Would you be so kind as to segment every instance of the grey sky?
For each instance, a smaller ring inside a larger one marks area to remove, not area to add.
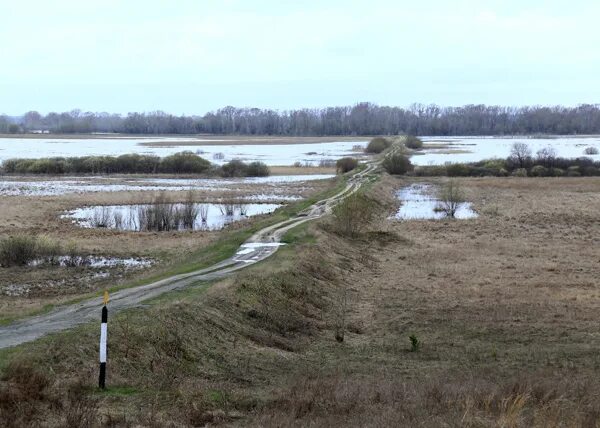
[[[0,0],[0,112],[15,114],[34,109],[44,112],[80,109],[116,112],[162,110],[178,114],[202,113],[226,105],[267,107],[279,109],[350,104],[363,100],[392,105],[406,105],[416,102],[456,105],[475,103],[518,105],[600,103],[600,31],[597,26],[600,4],[597,0],[545,1],[532,0],[476,1],[337,1],[250,1],[56,0],[52,1]]]

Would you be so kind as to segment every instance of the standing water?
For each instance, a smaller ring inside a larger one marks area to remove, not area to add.
[[[430,194],[435,190],[430,184],[415,183],[400,189],[397,193],[397,197],[402,201],[402,205],[394,217],[396,219],[406,220],[425,219],[441,219],[447,217],[446,213],[439,210],[440,200]],[[460,219],[477,218],[477,213],[471,209],[471,203],[465,202],[460,204],[455,214],[455,218]]]

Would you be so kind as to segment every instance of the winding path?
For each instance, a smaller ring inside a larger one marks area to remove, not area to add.
[[[112,312],[138,306],[144,301],[170,291],[179,289],[200,281],[207,281],[222,278],[238,270],[267,258],[277,251],[282,237],[288,230],[305,222],[319,218],[330,212],[332,207],[342,199],[357,191],[377,165],[376,163],[368,163],[366,168],[350,177],[345,188],[335,195],[314,204],[295,217],[260,230],[246,241],[233,256],[207,268],[184,274],[177,275],[145,285],[119,290],[111,295],[110,308]],[[16,321],[9,325],[0,327],[0,349],[11,347],[34,340],[48,334],[65,330],[87,322],[98,320],[98,311],[102,304],[102,297],[96,297],[77,303],[57,307],[49,313]]]

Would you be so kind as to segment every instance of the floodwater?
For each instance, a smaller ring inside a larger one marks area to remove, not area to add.
[[[70,219],[80,227],[89,228],[100,227],[112,229],[135,231],[140,231],[140,211],[149,205],[114,205],[110,206],[92,206],[79,208],[68,212],[60,217]],[[253,216],[271,213],[281,206],[281,204],[254,203],[246,204],[230,204],[234,207],[229,207],[225,204],[218,204],[198,203],[194,205],[198,213],[193,225],[193,230],[218,230],[230,223],[242,220]],[[206,210],[206,222],[202,218],[200,212]],[[181,208],[183,204],[174,204],[176,208]],[[226,212],[232,208],[232,212]],[[184,230],[183,226],[178,229]]]
[[[358,146],[364,148],[368,142],[346,141],[306,144],[239,145],[203,145],[214,141],[222,141],[217,139],[209,140],[198,140],[199,146],[193,146],[182,144],[196,138],[188,137],[116,138],[111,136],[110,138],[65,139],[57,138],[0,138],[0,161],[13,158],[69,157],[95,155],[110,155],[115,156],[128,153],[151,154],[162,157],[183,151],[191,151],[216,164],[222,164],[234,159],[239,159],[245,161],[261,161],[269,165],[291,165],[298,162],[316,165],[322,160],[336,160],[344,156],[363,154],[362,150],[353,152],[353,147]],[[169,146],[145,146],[140,144],[164,142]],[[176,145],[179,140],[182,145]],[[222,158],[216,154],[223,154]]]
[[[78,256],[74,258],[70,256],[60,256],[51,263],[59,267],[82,266],[96,269],[116,267],[133,268],[143,268],[151,266],[154,262],[154,260],[142,258],[122,258],[110,257],[90,256],[82,257]],[[38,259],[27,264],[30,266],[38,266],[49,263],[48,260],[42,259]]]
[[[534,138],[518,137],[513,138],[481,137],[422,137],[425,149],[423,155],[415,155],[411,157],[411,162],[416,165],[442,165],[448,162],[453,163],[469,163],[494,158],[505,158],[509,156],[511,148],[514,143],[523,143],[528,145],[534,157],[538,150],[548,147],[555,149],[557,156],[567,158],[588,157],[600,162],[600,155],[585,155],[584,150],[588,147],[594,147],[600,150],[600,136],[587,138],[581,137]],[[447,148],[427,148],[427,144],[448,144]],[[461,153],[440,153],[446,151],[456,151]]]
[[[436,219],[442,219],[447,217],[445,213],[436,209],[439,205],[440,201],[432,194],[435,190],[434,186],[427,184],[415,183],[400,189],[397,193],[397,197],[401,200],[402,204],[398,211],[393,218],[403,220]],[[472,210],[470,203],[466,202],[461,204],[455,214],[455,218],[460,219],[465,219],[474,218],[478,216],[476,212]]]
[[[190,190],[203,191],[214,191],[233,190],[240,185],[262,185],[273,186],[274,191],[278,184],[304,182],[333,178],[333,174],[321,174],[317,175],[292,175],[261,177],[254,177],[234,179],[214,179],[210,178],[190,179],[144,178],[120,179],[115,183],[115,179],[104,177],[66,177],[58,179],[27,180],[19,179],[8,179],[0,180],[0,195],[7,196],[50,196],[77,193],[111,192],[130,191],[186,191]],[[274,200],[299,200],[300,196],[279,194],[274,192],[267,195],[256,195],[250,198],[263,201]]]

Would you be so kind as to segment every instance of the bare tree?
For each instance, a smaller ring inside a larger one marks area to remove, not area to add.
[[[554,165],[557,156],[556,151],[553,147],[548,146],[537,151],[537,162],[547,168],[552,168]]]
[[[525,168],[531,163],[532,155],[531,150],[527,144],[519,142],[517,142],[512,145],[509,158],[510,158],[512,162],[520,168]]]
[[[459,208],[465,201],[464,193],[458,182],[454,180],[450,180],[441,190],[439,193],[439,201],[437,209],[445,213],[449,217],[454,218]]]

